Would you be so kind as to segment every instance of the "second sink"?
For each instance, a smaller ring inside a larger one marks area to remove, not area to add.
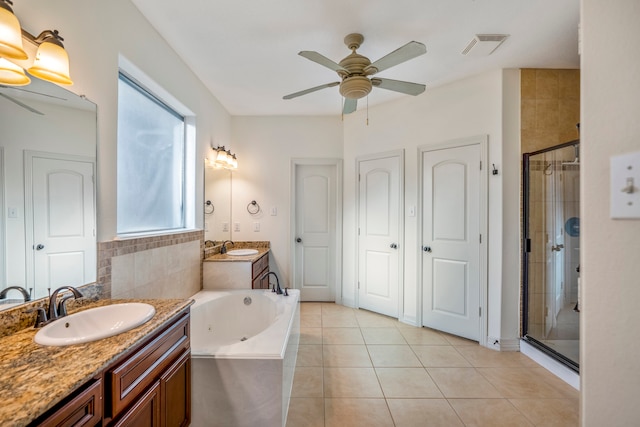
[[[155,309],[152,305],[144,303],[120,303],[93,308],[72,314],[61,318],[46,325],[35,334],[34,341],[38,344],[52,346],[63,346],[94,341],[123,333],[147,322],[155,315]]]
[[[245,256],[254,255],[258,253],[258,250],[254,249],[236,249],[232,250],[228,250],[226,253],[227,255],[238,256]]]

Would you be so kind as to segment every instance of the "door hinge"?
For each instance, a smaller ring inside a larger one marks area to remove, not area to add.
[[[479,243],[482,244],[482,234],[480,234],[479,237]]]
[[[358,289],[360,289],[360,282],[358,282]]]
[[[360,234],[360,228],[358,228],[358,237]]]
[[[480,170],[482,170],[482,161],[480,161]]]
[[[482,310],[480,306],[479,308],[479,317],[483,316],[482,315]]]
[[[361,180],[361,176],[362,175],[358,174],[358,179],[359,183]]]

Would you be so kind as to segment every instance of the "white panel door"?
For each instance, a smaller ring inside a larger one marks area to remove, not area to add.
[[[66,160],[38,157],[32,157],[32,166],[33,238],[34,281],[37,297],[47,296],[47,288],[53,289],[65,285],[78,286],[95,281],[96,269],[95,220],[94,206],[93,163],[73,160]]]
[[[295,234],[294,287],[301,290],[301,301],[335,301],[336,275],[336,183],[336,177],[337,169],[335,165],[296,165],[296,183]]]
[[[423,250],[422,254],[423,284],[423,325],[478,341],[480,336],[480,303],[479,299],[480,283],[479,261],[480,255],[480,145],[458,147],[424,152],[422,156],[423,186]]]
[[[359,307],[397,318],[399,311],[400,262],[399,251],[400,224],[399,219],[401,210],[400,201],[401,184],[400,169],[400,155],[370,160],[359,161],[359,210],[358,263]]]

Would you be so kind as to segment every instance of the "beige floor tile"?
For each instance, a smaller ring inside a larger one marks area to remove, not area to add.
[[[295,398],[291,397],[287,418],[286,427],[324,427],[324,398]]]
[[[528,357],[519,352],[496,351],[477,345],[473,346],[467,345],[465,346],[456,346],[456,350],[474,367],[528,367],[533,361]]]
[[[448,401],[466,426],[481,427],[514,427],[533,426],[522,413],[520,413],[507,399],[449,399]]]
[[[528,369],[533,373],[555,389],[561,394],[563,398],[575,399],[579,399],[580,392],[547,370],[543,368],[536,364],[536,367]]]
[[[579,425],[579,399],[512,399],[509,401],[535,425],[553,427],[570,427]]]
[[[300,367],[300,366],[295,369],[294,378],[291,397],[323,397],[323,367]]]
[[[461,346],[479,346],[478,342],[454,335],[445,333],[441,333],[444,338],[452,345]]]
[[[442,394],[432,379],[427,373],[424,368],[376,368],[376,373],[384,394],[385,398],[443,398]]]
[[[425,328],[398,328],[400,332],[408,343],[414,345],[450,345],[450,343],[439,333],[435,331]]]
[[[541,378],[542,373],[537,373],[533,370],[528,368],[476,368],[478,372],[482,375],[506,398],[557,398],[566,397],[557,389],[553,387]]]
[[[353,312],[337,313],[333,313],[331,312],[327,313],[323,312],[322,317],[322,326],[326,328],[327,327],[346,327],[355,328],[360,327]]]
[[[346,314],[344,313],[354,314],[354,309],[349,307],[333,303],[322,303],[321,308],[322,314]]]
[[[387,402],[396,427],[463,427],[464,425],[450,405],[445,399],[388,399]]]
[[[385,400],[383,399],[374,399],[333,398],[329,399],[325,399],[325,427],[393,427],[393,422]]]
[[[322,305],[321,303],[309,302],[301,302],[300,305],[300,313],[303,314],[321,314],[321,309]]]
[[[302,314],[301,312],[300,319],[300,328],[318,328],[322,327],[322,318],[321,314],[313,314],[315,313],[307,314]]]
[[[355,314],[360,327],[395,327],[397,320],[390,317],[367,311],[363,310],[356,310]]]
[[[381,389],[375,372],[373,368],[324,368],[324,398],[331,398],[349,397],[354,398],[382,398],[383,394]]]
[[[365,344],[360,328],[353,328],[341,327],[337,328],[325,327],[322,330],[322,334],[323,344]]]
[[[450,346],[442,346],[434,345],[430,346],[412,345],[411,347],[422,363],[424,367],[469,367],[471,366],[456,349]]]
[[[406,345],[366,345],[374,367],[423,367],[420,361],[416,356],[410,346],[405,344]]]
[[[323,367],[323,356],[322,345],[304,345],[300,344],[298,350],[296,365],[298,367]]]
[[[481,374],[477,372],[475,368],[427,368],[427,371],[446,398],[499,398],[503,397]]]
[[[322,344],[322,328],[304,328],[300,327],[300,339],[299,344],[305,345],[314,344],[318,344],[318,345]]]
[[[362,327],[361,330],[366,344],[408,344],[398,329],[394,327],[389,328],[385,327]]]
[[[367,350],[365,345],[323,345],[322,350],[324,365],[326,367],[373,367]]]

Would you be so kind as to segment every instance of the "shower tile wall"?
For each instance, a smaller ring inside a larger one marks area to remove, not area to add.
[[[522,153],[532,152],[580,138],[576,126],[580,119],[580,70],[540,69],[521,69],[521,143]]]

